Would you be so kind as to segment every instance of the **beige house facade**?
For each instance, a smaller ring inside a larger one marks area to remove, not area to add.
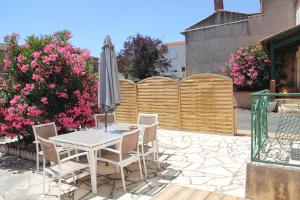
[[[292,27],[300,23],[300,0],[260,0],[261,10],[257,13],[240,13],[224,9],[223,0],[214,0],[215,6],[215,10],[213,14],[197,23],[185,29],[182,33],[185,37],[186,45],[186,61],[187,69],[191,74],[208,72],[215,73],[219,73],[219,67],[223,65],[228,59],[230,53],[241,47],[245,47],[249,45],[258,43],[265,38]],[[288,77],[286,81],[287,85],[300,87],[300,53],[296,53],[296,50],[291,50],[289,58],[289,65],[287,69]],[[241,1],[241,7],[243,4]],[[295,75],[299,73],[299,76]]]

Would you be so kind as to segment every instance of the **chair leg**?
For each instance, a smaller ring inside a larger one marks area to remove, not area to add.
[[[45,196],[45,158],[43,158],[43,193]]]
[[[114,178],[117,179],[117,170],[118,166],[116,164],[115,169]]]
[[[154,150],[152,155],[153,163],[155,162],[155,156],[156,158],[155,152]],[[152,147],[154,147],[155,143],[153,141],[152,143]]]
[[[58,194],[59,192],[58,196],[58,199],[60,200],[61,198],[61,178],[59,175],[58,190],[59,188]]]
[[[144,153],[142,153],[143,164],[145,173],[145,177],[147,178],[147,172],[145,158]]]
[[[121,170],[121,172],[123,187],[123,188],[126,193],[126,185],[124,173],[124,169],[123,166],[120,166]]]
[[[73,171],[72,174],[73,183],[76,184],[75,173]],[[67,153],[70,158],[71,154],[69,150]]]
[[[39,154],[37,152],[36,161],[36,172],[39,173]]]
[[[76,148],[75,150],[75,154],[78,154],[78,150]],[[79,162],[79,157],[76,157],[76,161]]]
[[[38,144],[36,144],[36,172],[39,173],[39,151]]]
[[[157,141],[155,142],[156,148],[156,155],[158,156],[156,156],[159,169],[160,169],[159,155],[158,148]]]
[[[137,155],[139,167],[140,172],[141,180],[143,180],[142,168],[141,164],[140,157],[141,156]]]

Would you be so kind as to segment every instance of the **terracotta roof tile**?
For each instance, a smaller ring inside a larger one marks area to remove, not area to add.
[[[173,41],[175,42],[170,42],[164,43],[164,45],[169,46],[182,45],[186,44],[185,43],[185,41]]]

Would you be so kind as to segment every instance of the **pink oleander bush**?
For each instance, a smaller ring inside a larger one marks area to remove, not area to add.
[[[80,127],[90,127],[94,125],[93,113],[97,100],[97,81],[93,73],[92,59],[90,55],[89,51],[72,46],[69,41],[71,33],[67,31],[61,31],[48,36],[31,36],[27,38],[25,44],[19,46],[18,41],[19,35],[15,33],[4,38],[7,47],[3,61],[3,71],[6,75],[5,78],[1,78],[0,83],[0,134],[10,137],[16,136],[27,143],[33,142],[33,136],[32,125],[55,121],[59,133],[65,133]]]
[[[252,45],[246,48],[241,48],[236,51],[231,53],[230,56],[229,61],[224,64],[226,65],[220,68],[221,72],[228,77],[232,78],[235,91],[244,90],[260,90],[269,88],[270,72],[270,62],[267,55],[260,45]]]

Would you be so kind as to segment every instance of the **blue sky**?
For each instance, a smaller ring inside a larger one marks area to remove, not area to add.
[[[21,44],[26,37],[33,34],[37,35],[54,33],[53,32],[58,30],[67,29],[73,33],[72,44],[79,47],[90,49],[92,56],[98,56],[103,41],[106,34],[110,34],[118,52],[122,48],[124,41],[130,36],[138,32],[147,35],[158,38],[165,42],[180,40],[185,38],[180,34],[183,30],[211,14],[214,9],[214,0],[1,0],[0,7],[1,7],[0,16],[1,21],[0,36],[0,43],[3,42],[3,36],[15,32],[21,35]],[[226,10],[249,13],[255,12],[259,12],[259,0],[224,0]]]

